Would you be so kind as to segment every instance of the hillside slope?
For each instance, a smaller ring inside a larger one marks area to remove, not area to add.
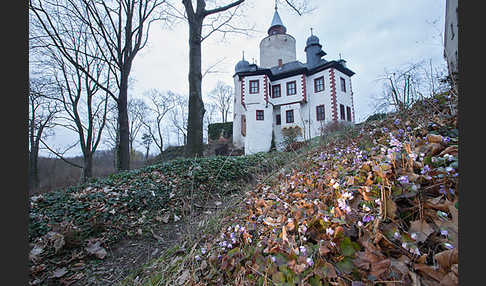
[[[303,160],[297,166],[276,172],[272,180],[261,182],[241,199],[239,208],[221,214],[219,229],[199,233],[199,237],[165,253],[126,279],[122,285],[437,285],[458,285],[458,158],[457,97],[445,93],[417,103],[407,112],[388,116],[381,120],[366,122],[356,129],[329,136]]]
[[[30,197],[30,201],[28,230],[30,247],[29,261],[31,285],[71,284],[84,285],[89,282],[100,285],[110,284],[119,279],[129,270],[148,260],[147,253],[167,248],[181,236],[182,226],[189,220],[206,210],[208,204],[215,208],[227,196],[245,189],[253,181],[271,171],[277,169],[295,155],[290,153],[260,154],[250,156],[232,157],[215,157],[191,159],[178,159],[93,180],[87,183]],[[133,245],[139,245],[138,250],[134,249]]]

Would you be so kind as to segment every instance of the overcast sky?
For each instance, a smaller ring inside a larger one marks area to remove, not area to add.
[[[311,27],[318,38],[326,54],[325,60],[339,59],[339,53],[347,62],[347,67],[355,72],[352,81],[356,118],[356,122],[361,122],[373,113],[372,96],[382,92],[382,83],[376,80],[385,73],[385,68],[392,69],[414,62],[431,59],[434,65],[445,65],[442,46],[443,40],[445,9],[445,0],[376,0],[370,1],[348,0],[310,0],[315,9],[312,13],[300,16],[286,7],[279,7],[279,13],[288,33],[296,39],[297,59],[305,64],[304,46]],[[154,24],[151,28],[149,41],[146,48],[140,52],[135,60],[131,75],[134,82],[130,90],[132,96],[139,97],[148,89],[170,90],[184,94],[188,94],[188,28],[186,23],[180,23],[169,29]],[[217,67],[218,73],[208,75],[203,81],[203,93],[213,89],[217,80],[233,85],[234,66],[241,59],[243,50],[247,61],[259,63],[259,45],[271,23],[274,11],[274,0],[247,0],[245,21],[255,25],[256,32],[249,36],[238,34],[228,35],[224,41],[219,34],[214,34],[203,43],[203,68],[223,60]],[[57,147],[74,141],[73,135],[58,130],[55,137],[50,139]]]

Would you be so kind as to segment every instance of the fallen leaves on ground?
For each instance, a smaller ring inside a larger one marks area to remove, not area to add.
[[[447,105],[453,100],[452,96],[439,95],[447,99],[441,106],[436,98],[427,99],[406,115],[391,116],[383,121],[364,123],[354,137],[348,136],[328,143],[311,154],[306,162],[286,173],[280,172],[276,184],[262,184],[246,194],[246,216],[222,230],[214,240],[206,243],[196,262],[208,261],[215,270],[207,274],[198,273],[194,278],[207,284],[228,283],[242,285],[368,285],[372,282],[386,281],[395,285],[458,285],[457,262],[458,169],[456,116]],[[433,113],[425,107],[429,104],[442,107]]]

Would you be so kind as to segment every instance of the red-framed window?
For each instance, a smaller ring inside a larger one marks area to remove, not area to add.
[[[292,82],[288,82],[286,83],[287,91],[287,96],[295,95],[296,93],[296,81],[290,81]]]
[[[344,78],[342,77],[340,77],[341,89],[341,91],[346,92],[346,82]]]
[[[264,111],[262,110],[256,110],[256,120],[264,120]]]
[[[348,106],[346,106],[346,109],[347,121],[352,121],[351,116],[351,108]]]
[[[293,123],[294,121],[294,114],[293,110],[287,110],[286,113],[286,123]]]
[[[258,94],[259,92],[259,80],[250,80],[249,83],[249,93],[252,94]]]
[[[342,104],[340,104],[340,118],[341,120],[345,120],[346,119],[345,116],[345,106]]]
[[[281,116],[282,115],[278,114],[276,116],[276,125],[281,125]]]
[[[324,105],[318,105],[320,106],[316,106],[316,117],[317,121],[324,121],[325,119],[325,109]]]
[[[271,96],[272,98],[276,98],[281,97],[281,85],[279,84],[275,84],[277,85],[272,85],[272,94]]]
[[[324,90],[324,78],[322,75],[321,77],[315,78],[314,81],[314,92],[319,92]]]

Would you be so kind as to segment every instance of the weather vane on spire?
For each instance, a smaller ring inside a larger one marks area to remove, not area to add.
[[[242,51],[242,59],[244,60],[245,59],[244,56],[244,51]]]
[[[278,3],[278,0],[275,0],[275,10],[279,9],[278,8],[278,4],[277,6]]]
[[[311,32],[311,35],[313,35],[313,28],[310,28]]]

